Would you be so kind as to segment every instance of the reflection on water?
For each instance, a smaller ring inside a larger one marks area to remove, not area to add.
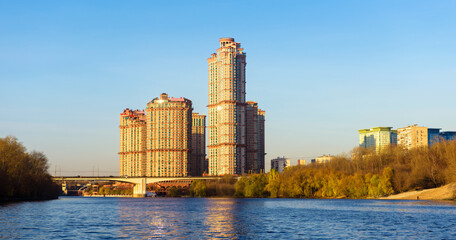
[[[206,236],[211,236],[215,238],[232,238],[236,235],[236,231],[234,227],[234,217],[235,199],[207,199],[206,218],[205,225],[209,226],[205,233]]]
[[[211,199],[189,198],[96,198],[66,197],[53,201],[16,203],[0,206],[0,239],[143,239],[160,238],[209,239],[213,238],[228,239],[309,239],[350,239],[357,238],[380,239],[386,238],[403,239],[453,239],[456,234],[456,205],[426,201],[348,200],[275,199]]]
[[[161,198],[154,198],[152,199],[130,200],[119,199],[119,221],[122,223],[119,237],[133,237],[144,238],[185,236],[186,238],[190,238],[200,236],[220,238],[233,238],[236,234],[236,230],[234,226],[234,218],[236,203],[236,199],[213,199]]]

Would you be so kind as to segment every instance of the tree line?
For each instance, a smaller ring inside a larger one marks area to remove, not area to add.
[[[33,151],[27,152],[25,147],[14,137],[9,136],[4,138],[0,138],[0,201],[25,200],[36,200],[53,199],[57,198],[61,190],[58,185],[53,182],[48,170],[48,158],[41,152]]]
[[[456,141],[443,141],[428,147],[415,148],[408,150],[396,145],[377,153],[371,149],[361,148],[354,148],[350,154],[340,155],[326,163],[317,163],[304,166],[297,166],[287,167],[282,173],[272,170],[267,174],[254,174],[242,176],[238,179],[232,176],[226,176],[222,179],[214,181],[197,180],[192,183],[188,191],[191,196],[200,197],[218,196],[223,197],[264,197],[319,198],[373,198],[416,189],[423,189],[437,187],[456,181]]]

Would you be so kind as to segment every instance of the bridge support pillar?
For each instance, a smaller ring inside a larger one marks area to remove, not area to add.
[[[133,197],[146,197],[146,190],[147,186],[146,182],[146,178],[141,178],[143,179],[140,179],[139,183],[136,183],[133,190]]]

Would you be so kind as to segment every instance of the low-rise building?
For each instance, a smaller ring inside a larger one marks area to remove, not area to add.
[[[322,156],[315,158],[315,162],[318,163],[325,163],[330,161],[334,159],[336,157],[329,155],[322,155]]]
[[[298,159],[298,166],[302,166],[306,165],[306,160],[304,159]]]
[[[290,159],[283,157],[278,157],[276,158],[271,160],[271,169],[275,169],[277,172],[281,173],[286,167],[290,166]]]

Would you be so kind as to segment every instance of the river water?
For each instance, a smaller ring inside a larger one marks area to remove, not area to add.
[[[456,239],[456,205],[442,202],[419,201],[383,200],[325,200],[303,199],[225,199],[203,198],[102,198],[62,197],[57,200],[37,202],[28,202],[0,205],[0,239],[139,239],[162,238],[206,239],[213,238],[242,239],[384,239]]]

